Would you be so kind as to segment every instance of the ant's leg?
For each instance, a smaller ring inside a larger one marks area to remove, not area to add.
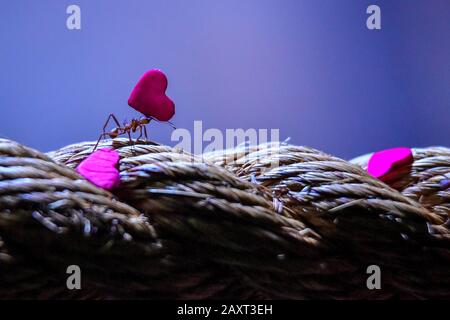
[[[95,151],[99,143],[103,136],[104,137],[106,134],[106,129],[108,124],[112,117],[114,117],[115,116],[111,113],[108,117],[103,127],[102,132],[94,148],[94,152]]]
[[[120,125],[117,119],[114,114],[110,113],[103,127],[103,133],[105,133],[107,126],[109,123],[111,119],[116,123],[117,127],[120,127]]]
[[[138,140],[140,140],[143,134],[142,127],[142,125],[141,125],[137,128],[139,128],[139,135],[137,139]]]
[[[133,142],[130,131],[126,131],[127,134],[129,139],[131,148],[131,152],[134,154],[135,153],[135,149],[134,148],[135,142]]]
[[[134,143],[131,137],[131,135],[130,131],[127,131],[127,134],[131,145],[134,145]]]
[[[112,113],[108,116],[113,119],[113,120],[117,126],[117,127],[121,127],[121,126],[116,116]]]
[[[108,133],[104,133],[100,134],[100,135],[94,148],[93,151],[95,151],[98,146],[99,143],[102,139],[103,138],[108,135],[106,134]]]
[[[111,119],[116,123],[117,127],[120,127],[120,125],[115,115],[111,113],[110,113],[103,127],[102,132],[93,150],[95,151],[98,146],[99,143],[101,139],[107,136],[109,135],[106,133],[106,129]]]
[[[103,137],[107,136],[106,129],[111,119],[115,122],[118,128],[120,128],[120,125],[117,119],[114,114],[110,113],[103,127],[101,136],[100,136],[99,140]],[[97,144],[98,146],[98,141]]]
[[[149,140],[148,139],[148,137],[146,125],[143,126],[145,141]]]

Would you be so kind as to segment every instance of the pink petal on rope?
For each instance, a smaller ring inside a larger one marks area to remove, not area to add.
[[[95,185],[106,190],[110,190],[118,186],[120,182],[120,176],[117,167],[120,157],[117,151],[113,149],[100,149],[91,154],[78,165],[76,169],[77,172],[89,181]]]
[[[367,169],[368,173],[377,178],[385,182],[395,180],[400,174],[404,174],[405,170],[403,169],[411,166],[414,160],[412,150],[408,148],[395,148],[377,152],[373,154],[369,160]]]
[[[168,84],[166,75],[162,71],[154,69],[156,70],[151,70],[145,73],[138,82],[132,92],[128,100],[128,104],[133,108],[147,117],[153,117],[160,121],[169,121],[173,116],[175,112],[175,103],[165,94]]]

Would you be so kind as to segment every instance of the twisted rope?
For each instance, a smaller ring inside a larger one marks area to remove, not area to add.
[[[392,183],[392,187],[408,197],[418,202],[424,207],[432,211],[442,217],[443,219],[448,220],[450,216],[450,149],[443,147],[432,147],[428,148],[419,148],[413,149],[414,162],[412,168],[408,168],[408,174],[403,176]],[[352,160],[350,161],[366,169],[370,154]]]
[[[93,151],[94,142],[72,145],[45,155],[7,140],[0,140],[0,238],[0,297],[11,295],[3,284],[24,286],[19,293],[32,297],[41,296],[72,297],[63,287],[65,275],[60,272],[70,261],[81,266],[85,281],[84,297],[115,298],[137,297],[142,298],[336,298],[340,299],[369,298],[441,298],[450,296],[450,247],[446,216],[434,208],[448,208],[448,198],[439,198],[440,206],[427,206],[417,203],[417,191],[403,194],[366,174],[361,167],[313,149],[278,143],[249,147],[244,145],[234,149],[205,154],[201,157],[150,142],[137,141],[133,146],[125,139],[103,141],[99,147],[115,148],[121,156],[120,165],[121,186],[112,193],[97,189],[72,170]],[[373,263],[381,267],[383,282],[383,290],[368,290],[366,286],[366,267]],[[35,281],[26,281],[21,277],[27,270]],[[35,283],[33,290],[27,287],[26,283]],[[449,161],[442,159],[448,167]]]

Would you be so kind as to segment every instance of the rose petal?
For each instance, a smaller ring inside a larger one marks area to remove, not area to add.
[[[118,186],[120,182],[120,176],[117,167],[120,157],[117,151],[113,149],[99,149],[85,159],[77,166],[76,171],[90,182],[99,187],[108,190],[110,190]]]
[[[373,154],[369,160],[367,169],[368,173],[377,178],[385,182],[396,180],[399,177],[409,172],[409,168],[412,164],[414,160],[412,150],[408,148],[395,148],[377,152]]]

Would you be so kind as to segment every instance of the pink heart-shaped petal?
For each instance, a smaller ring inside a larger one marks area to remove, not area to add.
[[[120,176],[117,167],[120,157],[117,151],[113,149],[100,149],[91,154],[78,165],[76,169],[77,172],[93,184],[103,189],[110,190],[118,186],[120,182]]]
[[[168,84],[167,78],[163,72],[159,70],[150,70],[143,75],[134,88],[129,98],[128,103],[131,107],[138,111],[147,117],[153,117],[160,121],[167,121],[171,119],[175,112],[175,103],[165,94]]]
[[[408,148],[395,148],[377,152],[373,154],[369,160],[367,168],[368,173],[377,178],[385,182],[391,181],[396,179],[400,175],[405,173],[404,169],[411,166],[414,160],[412,150]]]

